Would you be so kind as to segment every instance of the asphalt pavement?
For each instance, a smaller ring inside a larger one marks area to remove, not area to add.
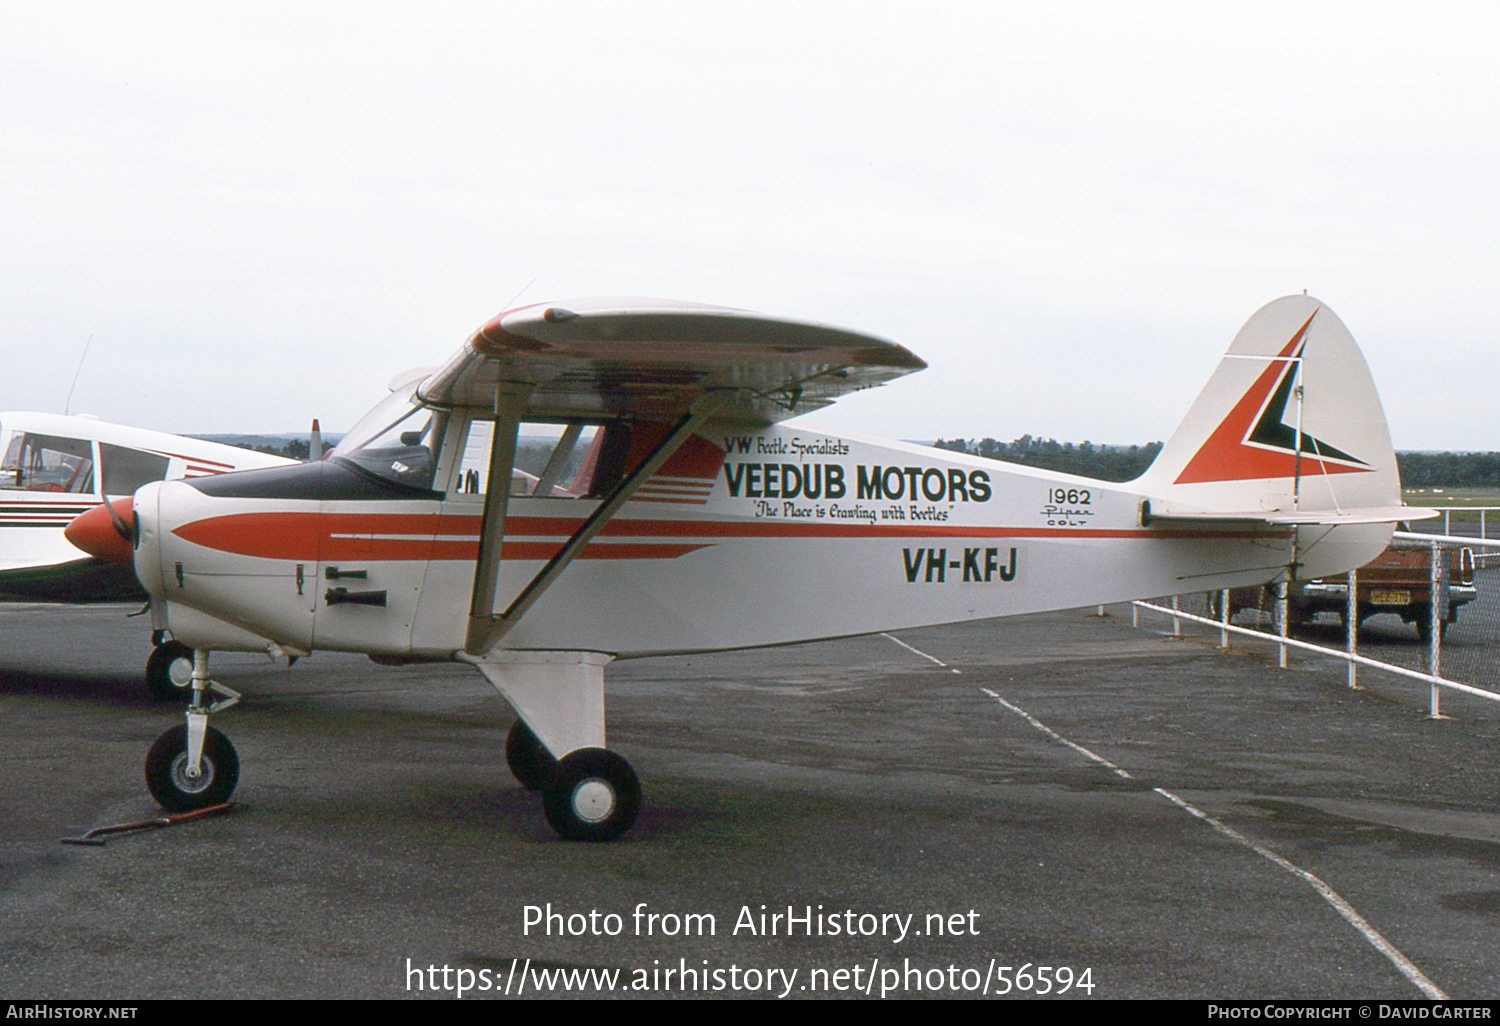
[[[246,698],[213,720],[238,747],[242,778],[229,813],[80,848],[58,839],[162,815],[141,780],[146,749],[181,715],[143,690],[147,628],[121,607],[0,606],[0,996],[25,999],[310,998],[481,1000],[504,996],[929,996],[1410,999],[1500,997],[1500,772],[1494,753],[1500,709],[1459,695],[1444,698],[1445,720],[1428,720],[1425,688],[1365,673],[1363,690],[1349,691],[1342,666],[1300,656],[1283,672],[1269,647],[1239,642],[1221,653],[1211,632],[1173,639],[1160,619],[1133,629],[1128,607],[1073,611],[781,648],[614,663],[608,672],[609,745],[631,761],[644,782],[639,823],[616,843],[584,845],[555,838],[535,796],[514,783],[502,751],[512,714],[476,672],[454,664],[383,669],[359,657],[320,653],[289,668],[257,656],[215,655],[213,674]]]

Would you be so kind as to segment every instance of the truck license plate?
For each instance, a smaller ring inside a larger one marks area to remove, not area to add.
[[[1380,605],[1405,605],[1410,604],[1411,598],[1410,592],[1406,590],[1372,590],[1372,603]]]

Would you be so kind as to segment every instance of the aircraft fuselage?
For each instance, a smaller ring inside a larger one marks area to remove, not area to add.
[[[636,493],[505,639],[504,648],[595,651],[624,656],[767,645],[1249,584],[1270,578],[1291,559],[1292,530],[1270,526],[1160,529],[1142,525],[1142,495],[1131,487],[1057,474],[915,445],[818,432],[794,425],[751,426],[717,423],[703,430]],[[340,461],[148,487],[135,500],[140,532],[136,569],[180,640],[197,649],[263,648],[267,640],[295,653],[326,649],[446,659],[464,647],[485,496],[472,488],[477,460],[456,414],[434,459],[433,488],[406,487]],[[544,497],[514,493],[508,500],[497,590],[503,608],[599,503],[559,491]],[[1349,548],[1380,550],[1384,528],[1342,529],[1308,551],[1309,568],[1360,561]]]

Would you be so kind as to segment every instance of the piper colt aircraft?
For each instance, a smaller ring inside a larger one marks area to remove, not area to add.
[[[85,603],[145,599],[145,595],[129,567],[95,558],[65,539],[67,524],[111,497],[129,496],[145,482],[185,478],[291,463],[283,458],[216,443],[109,423],[90,417],[27,412],[0,413],[0,580],[0,601]],[[154,692],[173,691],[170,682],[174,668],[184,685],[191,675],[191,651],[184,663],[179,647],[155,654],[146,679]]]
[[[207,675],[210,651],[366,652],[378,661],[449,660],[475,665],[519,714],[507,742],[508,764],[524,786],[541,791],[547,820],[564,837],[604,841],[631,827],[641,791],[629,762],[605,746],[604,671],[613,658],[770,645],[1338,573],[1365,563],[1385,547],[1394,519],[1407,518],[1383,413],[1362,356],[1341,321],[1316,299],[1296,295],[1264,306],[1243,328],[1180,427],[1143,477],[1122,485],[910,445],[781,422],[925,365],[900,345],[852,331],[721,308],[655,300],[598,300],[517,308],[489,320],[445,366],[406,374],[323,462],[142,487],[130,502],[78,521],[76,541],[133,563],[152,600],[154,626],[195,650],[192,706],[149,752],[145,776],[155,798],[173,812],[226,801],[238,781],[234,746],[206,720],[237,697]]]

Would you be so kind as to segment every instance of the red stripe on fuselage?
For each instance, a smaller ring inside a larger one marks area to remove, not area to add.
[[[393,561],[477,559],[481,517],[473,515],[262,512],[211,517],[177,527],[172,534],[196,545],[242,556],[304,562],[351,560]],[[698,539],[702,541],[617,542],[597,540],[584,548],[580,559],[670,559],[731,539],[873,539],[1007,539],[1284,538],[1286,530],[1180,530],[989,527],[950,525],[794,524],[784,522],[628,519],[611,521],[600,533],[600,537]],[[582,517],[508,517],[502,560],[550,559],[583,521]]]

